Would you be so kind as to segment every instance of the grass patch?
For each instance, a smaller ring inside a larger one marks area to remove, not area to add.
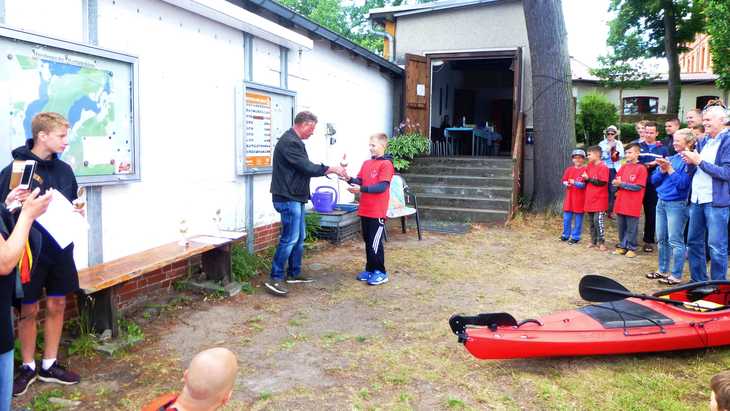
[[[37,411],[53,411],[62,409],[62,407],[54,404],[50,402],[50,398],[63,398],[63,392],[59,389],[54,389],[48,391],[42,392],[35,396],[30,404],[32,410]]]

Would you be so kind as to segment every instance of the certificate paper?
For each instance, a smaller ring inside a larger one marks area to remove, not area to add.
[[[74,207],[64,195],[56,190],[52,190],[52,199],[46,212],[35,220],[53,237],[62,250],[69,246],[80,232],[88,230],[88,225],[84,218],[78,212],[74,211]]]

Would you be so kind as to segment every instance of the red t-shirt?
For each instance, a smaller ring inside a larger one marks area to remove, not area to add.
[[[584,213],[585,195],[585,188],[579,188],[573,185],[569,185],[566,190],[563,207],[563,211],[578,213]],[[566,168],[563,175],[562,180],[563,183],[569,183],[570,178],[580,183],[584,181],[582,174],[587,169],[584,167],[577,168],[573,165]]]
[[[368,186],[383,182],[390,182],[394,173],[393,163],[388,159],[381,158],[368,160],[364,162],[358,175],[361,180],[361,186]],[[358,211],[358,215],[363,217],[378,218],[385,218],[387,214],[390,193],[390,189],[386,188],[385,192],[379,193],[371,193],[361,192],[360,197],[360,202]]]
[[[606,165],[602,162],[599,164],[588,164],[586,171],[588,178],[606,182],[606,185],[598,186],[586,181],[585,196],[585,212],[604,212],[608,210],[608,189],[609,171]]]
[[[644,165],[635,163],[625,163],[617,173],[616,177],[621,179],[621,183],[637,184],[643,187],[638,191],[625,190],[619,187],[616,195],[616,199],[614,207],[614,212],[622,215],[634,217],[640,217],[643,205],[642,203],[644,195],[647,177],[647,170]]]

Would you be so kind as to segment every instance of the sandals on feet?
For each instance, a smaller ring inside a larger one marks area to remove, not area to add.
[[[660,280],[668,278],[668,275],[660,273],[661,272],[651,272],[646,274],[646,278],[651,279],[658,279]]]
[[[643,251],[647,253],[650,253],[654,251],[653,247],[651,245],[647,244],[646,243],[643,247]]]
[[[660,283],[668,285],[677,285],[681,283],[681,280],[676,278],[672,276],[667,276],[669,277],[662,278],[658,280]]]

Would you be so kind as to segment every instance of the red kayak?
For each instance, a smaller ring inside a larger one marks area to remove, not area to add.
[[[519,322],[507,313],[491,313],[469,316],[454,315],[450,320],[452,330],[470,353],[479,359],[499,359],[639,353],[692,349],[730,344],[730,281],[709,281],[689,284],[667,289],[650,296],[632,293],[618,283],[605,277],[591,275],[582,278],[579,290],[585,300],[597,303],[577,309]]]

